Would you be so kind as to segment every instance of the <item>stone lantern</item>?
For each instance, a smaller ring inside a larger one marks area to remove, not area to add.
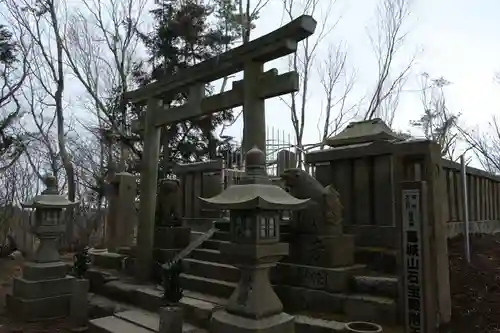
[[[45,180],[46,189],[39,195],[28,202],[20,204],[24,208],[30,208],[35,209],[35,222],[32,228],[32,232],[39,238],[40,242],[35,255],[34,261],[40,263],[56,262],[60,260],[57,243],[59,237],[64,233],[65,229],[63,214],[63,210],[69,208],[78,204],[78,202],[73,202],[58,193],[56,179],[54,176],[47,176]]]
[[[32,261],[26,261],[23,266],[23,273],[21,278],[14,278],[12,295],[7,294],[7,305],[10,311],[25,320],[36,320],[48,318],[64,317],[68,314],[71,295],[73,277],[67,276],[68,266],[60,260],[57,241],[65,229],[63,210],[78,204],[78,202],[73,202],[58,194],[56,179],[52,175],[45,178],[46,190],[29,202],[21,204],[23,207],[35,209],[35,221],[32,231],[40,240],[36,253]]]
[[[292,196],[280,187],[272,184],[266,173],[265,156],[261,150],[253,148],[246,155],[246,171],[238,185],[232,185],[218,195],[212,198],[199,198],[208,205],[230,211],[230,242],[222,244],[220,248],[221,253],[227,257],[230,263],[241,271],[241,277],[239,282],[228,302],[225,310],[217,312],[212,316],[212,331],[217,333],[236,332],[294,332],[294,318],[283,312],[283,305],[271,286],[269,278],[269,269],[275,265],[282,257],[288,254],[288,244],[279,242],[280,215],[283,210],[290,210],[304,208],[308,203],[309,199],[300,200]]]

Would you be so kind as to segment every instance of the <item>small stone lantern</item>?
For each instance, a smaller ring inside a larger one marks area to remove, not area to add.
[[[309,199],[300,200],[292,196],[280,187],[272,184],[266,173],[265,156],[261,150],[253,148],[246,155],[246,172],[237,185],[232,185],[218,195],[212,198],[199,198],[208,205],[230,211],[230,228],[231,242],[222,244],[220,248],[221,253],[227,257],[230,263],[241,271],[241,277],[239,283],[229,300],[225,310],[217,312],[212,316],[212,331],[217,333],[242,332],[294,332],[294,322],[293,317],[283,312],[283,305],[273,289],[269,279],[269,269],[275,265],[282,257],[288,254],[288,244],[279,242],[280,213],[284,210],[301,209],[308,204]]]
[[[34,261],[40,263],[56,262],[60,260],[58,249],[57,240],[65,230],[65,226],[63,216],[63,210],[69,208],[78,204],[78,202],[73,202],[58,193],[56,179],[54,176],[46,176],[45,181],[46,188],[42,193],[26,203],[21,204],[23,208],[31,208],[35,209],[35,223],[31,231],[38,237],[40,241],[35,257]]]
[[[22,207],[35,209],[35,222],[32,228],[33,233],[39,238],[40,242],[33,261],[29,260],[24,262],[22,270],[22,277],[15,277],[13,281],[12,294],[7,294],[6,301],[9,311],[16,316],[23,320],[38,320],[52,318],[64,317],[68,315],[72,290],[73,277],[67,275],[68,271],[67,265],[61,261],[59,256],[57,240],[65,230],[63,215],[63,210],[78,204],[78,202],[73,202],[58,194],[56,179],[52,176],[47,176],[45,180],[46,189],[40,194],[27,203],[23,203]]]

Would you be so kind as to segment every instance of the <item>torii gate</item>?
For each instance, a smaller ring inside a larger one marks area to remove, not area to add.
[[[172,77],[154,82],[146,86],[124,94],[125,102],[134,103],[147,101],[147,109],[144,116],[133,124],[133,131],[144,131],[144,148],[141,167],[139,222],[137,238],[137,258],[135,266],[135,275],[138,280],[145,281],[150,277],[154,232],[154,223],[161,127],[174,123],[211,114],[243,105],[244,134],[243,132],[244,152],[256,146],[265,152],[265,99],[299,91],[298,73],[293,71],[278,75],[276,68],[264,73],[263,69],[264,63],[292,53],[296,51],[298,42],[312,35],[316,27],[316,22],[311,16],[303,15],[284,26],[268,34],[215,57],[185,69]],[[234,82],[231,90],[205,98],[205,84],[240,71],[244,72],[243,80]],[[170,94],[189,88],[188,101],[184,105],[167,109],[162,106],[161,98],[162,94]]]

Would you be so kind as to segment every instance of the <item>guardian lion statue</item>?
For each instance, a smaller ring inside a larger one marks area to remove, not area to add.
[[[329,185],[325,187],[307,172],[298,168],[286,169],[281,175],[281,178],[284,182],[286,187],[291,195],[299,199],[305,199],[310,198],[312,203],[305,209],[294,214],[293,223],[294,231],[309,234],[314,233],[319,236],[336,235],[342,235],[342,207],[339,194],[333,186]]]

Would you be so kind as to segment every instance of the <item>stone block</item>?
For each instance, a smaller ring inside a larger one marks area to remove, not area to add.
[[[70,303],[70,316],[72,323],[78,327],[82,327],[86,326],[88,320],[89,308],[88,300],[89,284],[89,280],[85,279],[74,279],[72,286],[72,293]]]
[[[6,299],[7,307],[12,314],[21,320],[26,321],[35,321],[45,319],[66,317],[69,313],[69,308],[71,295],[69,294],[43,298],[33,299],[26,299],[12,296],[11,294],[7,294]]]
[[[23,278],[14,278],[13,283],[13,295],[17,297],[29,300],[35,299],[52,297],[65,294],[71,294],[72,284],[74,277],[68,276],[63,278],[57,279],[34,281],[27,280]]]
[[[337,321],[314,318],[302,315],[295,315],[295,333],[323,333],[344,332],[345,324]]]
[[[103,268],[120,270],[122,269],[124,260],[127,256],[116,253],[110,252],[104,252],[102,253],[91,253],[91,257],[93,265]]]
[[[301,235],[294,237],[293,242],[290,242],[290,253],[288,261],[299,264],[326,267],[335,267],[350,266],[354,265],[355,237],[352,235],[345,235],[331,236]]]
[[[29,262],[25,262],[22,271],[24,279],[34,281],[47,280],[54,279],[63,278],[69,273],[69,268],[67,264],[62,262],[46,263]]]
[[[370,276],[358,275],[353,277],[353,284],[354,290],[358,293],[363,294],[367,294],[377,296],[381,296],[396,299],[398,298],[399,290],[398,277],[376,276]]]
[[[183,329],[183,311],[182,307],[178,306],[174,306],[172,307],[164,307],[160,309],[159,329],[158,332],[161,333],[182,333]]]
[[[107,317],[94,319],[89,321],[89,332],[94,333],[151,333],[151,331],[145,328],[141,327],[129,322],[113,316]]]
[[[187,246],[190,242],[190,237],[191,229],[187,227],[162,227],[155,227],[154,238],[154,247],[157,248],[168,249],[172,249],[176,248],[181,249]]]
[[[240,271],[233,266],[225,264],[202,261],[188,258],[183,260],[184,268],[186,273],[191,275],[200,276],[213,279],[231,282],[238,282],[240,277]]]
[[[276,267],[271,270],[271,279],[274,284],[282,284],[308,288],[333,292],[340,292],[347,291],[350,286],[351,280],[356,274],[360,274],[364,269],[365,265],[357,265],[332,268],[327,268],[315,266],[298,265],[289,263],[278,263]]]
[[[299,312],[303,311],[329,313],[342,313],[344,302],[346,298],[346,294],[332,293],[321,290],[316,290],[298,287],[279,285],[275,285],[274,289],[283,304],[285,311],[290,312]]]
[[[294,321],[294,317],[285,313],[281,313],[273,316],[261,319],[253,319],[237,316],[229,313],[223,310],[214,313],[211,321],[210,328],[210,332],[225,333],[291,333],[295,331]]]
[[[343,311],[348,319],[352,321],[365,321],[393,325],[397,324],[397,305],[395,300],[381,297],[362,295],[349,295],[345,301]]]
[[[365,264],[370,270],[390,274],[397,274],[397,256],[396,251],[384,248],[370,247],[356,247],[355,252],[355,262]]]
[[[208,293],[215,296],[222,298],[229,298],[232,294],[236,286],[236,283],[234,283],[212,279],[196,276],[186,274],[182,273],[181,276],[181,281],[182,285],[185,289],[201,293]]]
[[[114,314],[114,316],[121,319],[147,329],[153,332],[158,332],[159,328],[159,319],[156,313],[136,309],[138,310],[133,310],[125,311]]]
[[[223,263],[227,263],[227,259],[223,256],[222,256],[218,250],[205,249],[201,248],[203,249],[197,248],[199,249],[196,249],[191,253],[190,258],[196,259],[198,260],[214,262]]]

